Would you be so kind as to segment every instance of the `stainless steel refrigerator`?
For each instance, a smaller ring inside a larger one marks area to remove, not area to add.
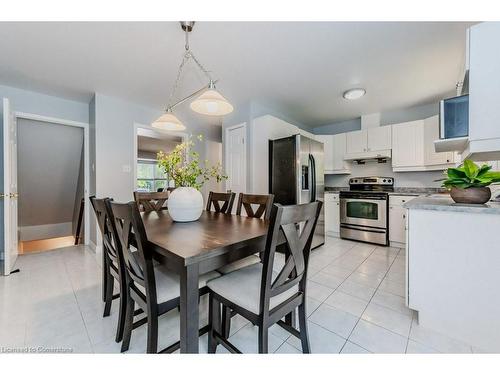
[[[323,144],[317,141],[301,135],[296,135],[269,141],[269,192],[274,195],[274,201],[283,205],[302,204],[318,200],[324,202],[324,167]],[[325,241],[324,206],[319,217],[313,239],[312,248],[322,245]]]

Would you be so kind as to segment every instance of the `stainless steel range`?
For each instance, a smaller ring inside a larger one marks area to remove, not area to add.
[[[389,244],[388,221],[388,192],[394,191],[394,179],[391,177],[358,177],[349,179],[349,191],[340,191],[340,237],[342,238],[378,244],[387,246]]]

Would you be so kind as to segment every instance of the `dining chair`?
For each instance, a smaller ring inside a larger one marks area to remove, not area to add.
[[[136,302],[146,314],[147,328],[147,353],[158,353],[158,317],[178,307],[180,303],[180,285],[179,276],[168,270],[166,266],[153,262],[153,252],[148,241],[144,225],[136,203],[135,202],[123,203],[109,202],[108,206],[114,217],[112,228],[115,239],[121,243],[125,267],[125,294],[127,299],[124,335],[121,350],[123,352],[128,350],[133,329],[138,326],[141,322],[134,322],[134,311]],[[208,292],[206,285],[208,281],[221,275],[214,271],[200,275],[199,280],[200,295]],[[170,353],[179,348],[179,341],[160,351]],[[135,246],[136,251],[132,251]]]
[[[102,267],[103,273],[103,300],[105,304],[103,316],[106,317],[110,315],[110,311],[113,299],[119,298],[119,313],[115,341],[120,342],[123,337],[125,318],[126,299],[125,297],[125,278],[123,258],[121,251],[121,243],[114,241],[112,233],[111,224],[112,220],[106,207],[106,202],[112,200],[108,198],[98,199],[93,195],[90,200],[94,210],[103,241],[103,263]],[[118,281],[119,289],[119,294],[113,295],[114,285],[114,280]]]
[[[220,213],[231,213],[236,193],[231,192],[223,193],[210,191],[207,201],[206,211],[211,211],[211,207],[213,206],[215,212]],[[222,206],[221,206],[220,202],[223,202]]]
[[[274,199],[274,194],[260,195],[239,193],[236,209],[236,215],[241,216],[243,207],[247,217],[269,219]],[[217,271],[224,275],[254,264],[261,262],[261,259],[258,248],[255,254],[231,263],[218,269]],[[236,314],[227,307],[222,310],[222,325],[224,334],[226,338],[229,336],[230,329],[231,317]]]
[[[208,341],[209,353],[215,353],[218,344],[222,344],[226,349],[233,353],[240,353],[239,349],[232,344],[222,331],[221,316],[221,308],[228,307],[258,327],[258,353],[268,353],[268,330],[272,325],[277,324],[301,340],[303,353],[310,353],[310,346],[307,328],[306,299],[307,269],[312,240],[322,203],[318,201],[312,203],[289,206],[274,205],[271,211],[263,262],[233,272],[208,282],[209,294],[209,323],[210,329]],[[274,270],[276,249],[281,232],[283,234],[289,254],[285,263],[278,271]],[[299,330],[281,319],[294,312],[298,307]]]
[[[140,211],[148,212],[155,211],[159,211],[164,208],[164,203],[167,201],[169,193],[168,191],[156,192],[140,192],[134,191],[134,199]]]

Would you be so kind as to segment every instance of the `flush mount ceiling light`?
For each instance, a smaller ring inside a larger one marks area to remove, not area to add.
[[[355,100],[360,98],[366,94],[366,90],[362,88],[355,88],[346,91],[343,93],[343,97],[347,100]]]
[[[194,26],[194,21],[188,22],[180,22],[181,26],[185,33],[185,52],[181,63],[179,67],[176,79],[169,100],[165,113],[152,123],[153,127],[165,130],[181,131],[187,129],[182,123],[173,113],[173,109],[177,106],[197,96],[198,96],[190,105],[191,109],[195,112],[205,115],[212,116],[223,116],[233,112],[233,107],[216,89],[215,85],[218,81],[213,79],[210,73],[197,59],[190,48],[189,43],[189,34],[192,30]],[[174,103],[173,101],[177,90],[182,72],[185,65],[190,60],[194,61],[197,67],[202,71],[209,81],[208,85],[203,87],[190,95]]]

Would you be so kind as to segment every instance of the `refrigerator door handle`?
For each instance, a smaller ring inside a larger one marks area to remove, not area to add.
[[[316,201],[316,168],[314,156],[311,153],[309,156],[311,167],[311,172],[310,170],[311,178],[311,200],[309,201],[313,202]]]

